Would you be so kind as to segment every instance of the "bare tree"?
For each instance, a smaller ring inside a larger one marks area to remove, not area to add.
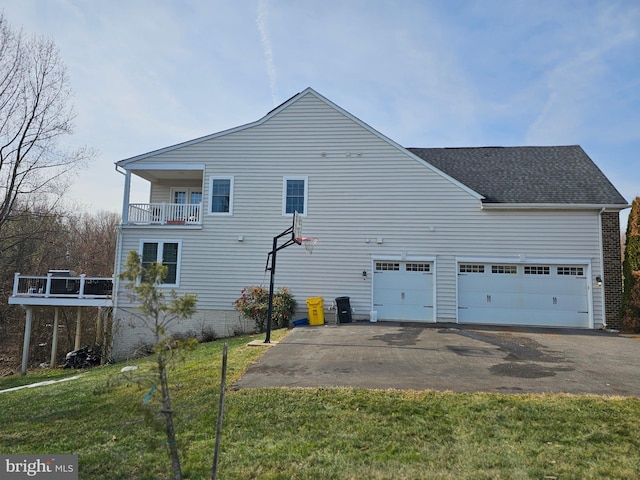
[[[0,232],[5,223],[9,221],[19,201],[25,204],[38,198],[54,196],[54,203],[62,194],[70,173],[84,164],[91,156],[91,152],[84,148],[73,151],[65,149],[58,144],[60,137],[72,133],[74,115],[71,100],[72,94],[65,66],[59,56],[58,49],[52,41],[42,38],[29,38],[21,31],[13,30],[3,15],[0,15]]]
[[[69,262],[73,269],[79,272],[94,276],[111,276],[114,272],[114,264],[117,236],[117,229],[120,222],[119,214],[112,212],[102,211],[91,215],[85,214],[68,218],[68,250]]]
[[[116,243],[119,215],[111,212],[99,212],[95,214],[69,214],[45,204],[34,204],[26,208],[21,202],[13,208],[10,220],[5,223],[0,232],[0,376],[4,368],[13,369],[20,361],[20,351],[24,326],[24,312],[16,306],[7,305],[6,299],[11,296],[15,272],[38,275],[44,275],[51,269],[67,269],[93,276],[113,276]],[[44,327],[53,317],[53,310],[42,307],[40,315],[35,317],[33,339],[37,340],[40,331],[42,342],[49,342],[51,332]],[[90,336],[93,326],[90,321],[85,333]],[[70,336],[66,346],[73,347],[73,340]],[[31,345],[36,346],[40,341],[33,341]],[[60,345],[65,345],[62,338]],[[37,354],[30,357],[37,358]]]

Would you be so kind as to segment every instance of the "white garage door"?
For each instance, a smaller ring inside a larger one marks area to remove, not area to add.
[[[587,266],[545,264],[531,265],[484,263],[458,263],[458,322],[465,323],[576,327],[589,327],[589,315],[586,272]]]
[[[434,317],[433,312],[434,299],[433,288],[433,262],[385,261],[376,261],[374,271],[373,304],[379,320],[433,321]]]

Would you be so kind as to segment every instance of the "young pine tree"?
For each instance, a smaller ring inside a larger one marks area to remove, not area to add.
[[[154,336],[155,343],[154,348],[156,367],[152,388],[159,386],[163,403],[159,412],[164,416],[168,448],[171,461],[174,480],[182,479],[181,468],[172,411],[168,371],[176,358],[176,354],[179,350],[190,346],[190,341],[176,342],[169,334],[169,328],[172,323],[191,317],[195,312],[196,296],[191,294],[185,294],[179,297],[173,289],[167,295],[164,289],[160,288],[167,274],[167,267],[159,263],[153,263],[149,265],[143,265],[139,256],[136,252],[130,251],[121,278],[129,282],[127,286],[131,291],[138,305],[138,318],[143,324]]]

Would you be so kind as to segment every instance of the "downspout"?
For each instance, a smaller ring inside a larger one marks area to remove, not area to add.
[[[124,216],[121,223],[121,224],[117,226],[117,234],[116,249],[114,261],[114,275],[113,280],[112,303],[113,307],[112,314],[112,319],[110,345],[109,349],[111,354],[113,351],[114,339],[116,331],[116,320],[118,312],[120,281],[120,276],[122,268],[122,253],[123,249],[122,232],[124,220]],[[118,165],[116,163],[116,171],[124,175],[126,180],[125,193],[128,197],[128,192],[130,176],[129,172],[123,172],[118,169]],[[126,203],[123,198],[123,211],[124,213]]]
[[[114,262],[114,269],[112,297],[112,304],[111,325],[109,343],[109,356],[111,357],[113,351],[114,339],[116,332],[116,321],[118,313],[121,265],[122,251],[123,247],[122,236],[122,227],[121,225],[117,227],[117,237],[116,250]]]
[[[604,254],[603,250],[604,246],[603,241],[603,236],[602,215],[605,211],[605,207],[602,207],[598,215],[599,225],[599,247],[600,267],[602,279],[603,279],[602,286],[599,287],[600,291],[603,330],[606,330],[607,326],[606,308],[604,290],[605,292],[605,284],[607,280],[604,274]],[[593,273],[592,276],[591,283],[593,289]]]

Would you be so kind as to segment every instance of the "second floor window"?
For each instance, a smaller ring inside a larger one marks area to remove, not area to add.
[[[215,214],[224,214],[231,215],[233,212],[233,187],[234,181],[233,177],[211,177],[210,188],[211,201],[210,206],[210,213]]]
[[[283,184],[283,215],[292,215],[295,210],[302,215],[306,215],[307,211],[307,177],[285,177]]]

